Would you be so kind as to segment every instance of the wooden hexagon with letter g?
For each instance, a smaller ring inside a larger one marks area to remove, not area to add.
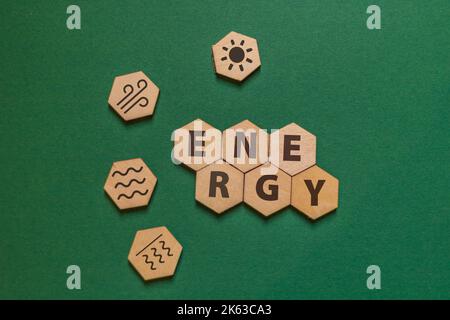
[[[144,162],[141,158],[137,158],[123,161],[114,162],[104,186],[105,191],[118,208],[122,210],[140,207],[148,205],[156,184],[157,182],[157,178]]]
[[[123,120],[128,121],[137,119],[149,116],[153,114],[159,94],[159,88],[141,71],[115,77],[110,95],[108,101],[109,104]]]
[[[267,163],[250,171],[245,174],[244,202],[262,214],[267,217],[290,205],[291,189],[291,177],[283,171],[270,163]]]
[[[258,47],[256,39],[235,32],[231,32],[211,47],[212,51],[214,63],[215,71],[217,74],[231,79],[236,81],[241,82],[261,66],[261,64]]]
[[[128,260],[145,281],[172,276],[174,274],[183,248],[166,227],[162,226],[154,228],[137,231],[128,256]]]

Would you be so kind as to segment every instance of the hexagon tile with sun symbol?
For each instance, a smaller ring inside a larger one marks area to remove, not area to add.
[[[261,66],[261,63],[256,39],[235,32],[231,32],[211,47],[212,49],[215,71],[219,75],[241,82]]]

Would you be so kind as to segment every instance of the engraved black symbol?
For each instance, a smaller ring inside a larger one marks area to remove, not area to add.
[[[149,265],[151,270],[157,270],[157,266],[166,262],[167,257],[173,256],[170,246],[166,246],[166,242],[160,238],[164,235],[160,234],[136,254],[136,257],[142,254],[142,258],[144,258],[144,262]],[[157,242],[155,241],[160,240]]]
[[[137,105],[143,108],[147,106],[149,102],[147,98],[140,94],[147,88],[148,84],[144,78],[138,81],[136,86],[138,91],[134,95],[135,88],[132,84],[127,84],[123,87],[123,91],[125,95],[116,105],[119,106],[122,111],[123,109],[125,114],[135,107]]]
[[[253,48],[250,47],[246,48],[244,47],[245,41],[243,40],[240,41],[239,45],[236,45],[235,41],[232,38],[231,43],[231,49],[227,47],[223,46],[222,50],[228,53],[227,56],[222,57],[220,61],[224,61],[231,60],[227,70],[232,70],[235,64],[239,64],[239,69],[242,73],[244,70],[244,64],[246,63],[250,64],[254,62],[250,58],[246,57],[246,53],[252,52]]]
[[[118,201],[122,198],[131,199],[137,195],[145,196],[149,192],[148,188],[143,191],[136,189],[133,190],[133,185],[137,185],[139,186],[145,183],[146,178],[139,179],[131,177],[128,181],[120,181],[115,184],[115,189],[124,189],[124,192],[120,194],[117,198]],[[130,175],[133,175],[133,173],[139,173],[143,170],[143,166],[137,168],[131,167],[127,168],[124,172],[117,170],[112,173],[112,178],[117,174],[125,179],[129,178]],[[129,194],[124,193],[129,191]],[[131,193],[130,191],[131,188]]]

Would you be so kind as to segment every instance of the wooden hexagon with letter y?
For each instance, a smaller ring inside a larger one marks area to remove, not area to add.
[[[291,202],[292,206],[313,220],[320,218],[338,208],[338,203],[339,183],[338,179],[333,176],[316,165],[300,173],[292,178],[292,191]]]

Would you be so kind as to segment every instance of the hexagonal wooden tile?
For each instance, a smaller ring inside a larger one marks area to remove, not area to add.
[[[211,47],[212,51],[214,63],[215,71],[219,75],[241,82],[261,66],[261,64],[258,47],[256,39],[235,32],[231,32]]]
[[[317,166],[314,166],[298,174],[292,178],[292,188],[291,203],[293,207],[300,211],[313,220],[317,219],[334,210],[338,207],[338,200],[339,182],[336,178]]]
[[[173,235],[169,231],[166,227],[157,227],[152,229],[141,230],[136,233],[135,237],[128,256],[128,260],[135,269],[145,281],[172,276],[174,274],[183,248]]]
[[[245,173],[258,166],[268,161],[268,133],[260,128],[248,120],[245,120],[225,130],[222,136],[222,158],[226,160],[227,162]]]
[[[267,163],[245,174],[244,202],[265,216],[269,216],[286,207],[290,204],[291,190],[291,177],[271,163]]]
[[[316,163],[316,137],[293,122],[270,135],[270,161],[287,173],[292,176],[312,166]]]
[[[127,209],[140,207],[148,205],[157,181],[157,178],[144,162],[141,158],[137,158],[123,161],[114,162],[104,186],[105,191],[118,208],[122,210]]]
[[[216,129],[207,123],[200,119],[196,119],[190,123],[174,131],[172,135],[172,139],[174,142],[174,147],[172,153],[172,160],[176,163],[181,163],[195,171],[199,170],[221,158],[221,138],[222,134],[220,130]]]
[[[136,72],[116,77],[114,80],[110,95],[108,101],[109,104],[123,120],[128,121],[146,117],[152,115],[159,95],[159,88],[141,71]]]
[[[207,207],[219,214],[235,206],[243,201],[243,196],[244,174],[237,169],[221,160],[215,162],[196,172],[196,186],[195,199]]]

